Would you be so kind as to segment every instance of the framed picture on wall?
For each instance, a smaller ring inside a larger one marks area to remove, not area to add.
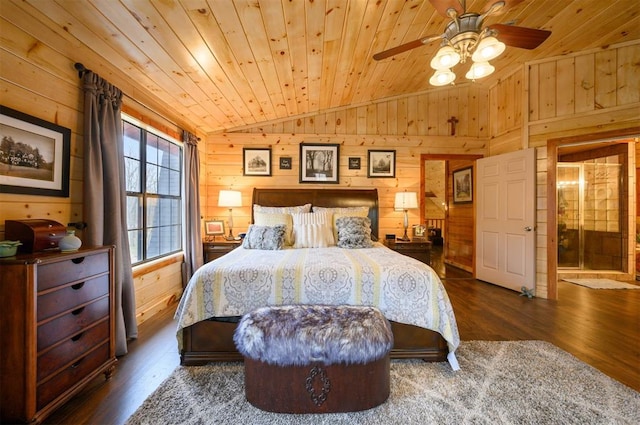
[[[470,167],[459,170],[453,172],[453,202],[458,204],[465,203],[471,203],[473,200],[473,167]]]
[[[271,148],[243,148],[243,174],[246,176],[271,176]]]
[[[279,162],[279,168],[282,170],[291,170],[292,168],[292,158],[290,157],[280,157]]]
[[[66,128],[0,105],[0,191],[4,193],[65,197],[69,197],[70,142],[71,130]]]
[[[339,144],[328,144],[300,143],[300,183],[339,183]]]
[[[360,170],[361,166],[361,161],[360,157],[349,157],[348,160],[348,169],[353,170]]]
[[[395,177],[396,150],[368,150],[368,168],[367,177],[386,177],[390,178]]]

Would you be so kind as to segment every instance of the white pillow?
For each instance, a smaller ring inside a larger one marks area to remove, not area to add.
[[[293,237],[293,222],[292,215],[287,213],[274,213],[258,212],[254,212],[254,224],[260,226],[270,226],[283,225],[286,227],[285,234],[285,245],[289,246],[293,245],[294,240]]]
[[[256,212],[271,213],[290,213],[288,214],[297,213],[305,213],[311,211],[311,204],[310,203],[298,206],[282,207],[273,207],[263,206],[255,204],[253,206],[254,216]]]
[[[338,238],[338,231],[336,223],[336,220],[341,217],[368,217],[369,207],[365,206],[355,207],[324,207],[314,206],[313,209],[314,212],[324,212],[332,214],[332,221],[331,221],[334,240],[337,244]]]
[[[330,214],[322,212],[320,213],[298,213],[292,214],[293,224],[294,248],[319,248],[333,246],[336,244],[332,230]]]

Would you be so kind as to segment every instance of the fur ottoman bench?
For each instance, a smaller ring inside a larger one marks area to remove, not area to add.
[[[245,358],[245,391],[247,399],[254,406],[267,411],[283,413],[319,413],[342,412],[365,410],[381,404],[388,399],[390,389],[389,374],[389,353],[393,345],[393,337],[390,324],[377,308],[363,306],[291,305],[260,308],[242,317],[234,335],[235,344]]]

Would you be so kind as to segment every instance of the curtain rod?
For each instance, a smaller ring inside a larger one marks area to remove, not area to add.
[[[139,101],[135,99],[123,92],[123,95],[129,99],[135,102],[149,111],[165,120],[176,127],[182,130],[182,127],[176,123]],[[81,80],[86,72],[92,72],[91,70],[86,68],[82,63],[76,62],[73,67],[78,71],[78,75]],[[199,136],[197,139],[200,140]]]

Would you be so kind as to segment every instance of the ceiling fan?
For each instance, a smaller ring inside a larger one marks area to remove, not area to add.
[[[493,24],[483,27],[485,17],[497,14],[525,0],[503,0],[487,3],[482,13],[470,12],[466,11],[466,0],[429,0],[438,13],[451,19],[442,34],[436,35],[430,35],[372,55],[375,60],[381,60],[436,41],[441,39],[441,46],[438,52],[431,62],[431,66],[437,71],[429,81],[434,85],[444,85],[452,83],[455,79],[455,75],[450,69],[458,63],[465,63],[470,56],[474,63],[466,76],[470,79],[474,80],[491,74],[495,69],[488,61],[502,54],[505,49],[506,45],[527,49],[535,49],[551,35],[550,31],[503,24]]]

